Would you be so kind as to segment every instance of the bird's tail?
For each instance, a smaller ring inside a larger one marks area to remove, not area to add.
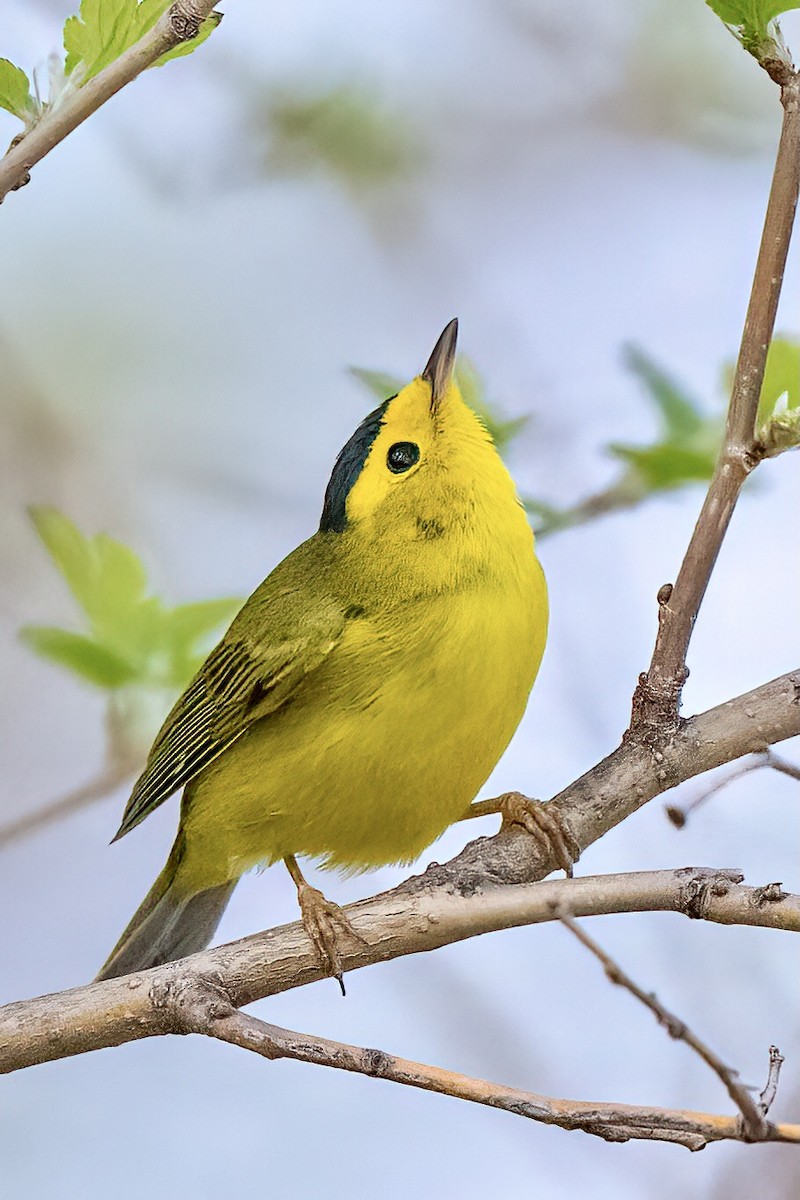
[[[108,959],[96,977],[98,981],[113,978],[159,965],[196,952],[206,947],[214,934],[236,884],[236,880],[193,894],[182,894],[175,885],[177,872],[183,853],[182,839],[179,833],[165,866],[123,933]]]

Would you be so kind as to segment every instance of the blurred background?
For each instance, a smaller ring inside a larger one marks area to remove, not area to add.
[[[106,773],[108,694],[33,654],[17,635],[30,622],[81,630],[80,613],[37,538],[25,506],[53,504],[89,535],[104,530],[133,548],[146,565],[152,591],[169,604],[248,594],[286,552],[315,530],[332,459],[374,400],[351,366],[409,377],[419,371],[445,322],[459,316],[462,346],[504,418],[529,417],[506,450],[522,493],[560,511],[614,486],[630,461],[607,446],[657,444],[661,417],[624,348],[632,343],[681,383],[708,431],[724,410],[723,372],[738,347],[781,116],[776,89],[700,0],[493,0],[322,4],[230,0],[222,26],[196,54],[141,77],[60,145],[2,207],[0,487],[0,724],[4,751],[0,822],[7,825]],[[794,1197],[798,1153],[787,1147],[714,1146],[698,1157],[667,1145],[611,1145],[451,1100],[298,1064],[271,1063],[197,1038],[146,1041],[9,1076],[0,1091],[3,1193],[17,1200],[243,1195],[318,1196],[691,1197]],[[708,1069],[617,988],[565,930],[546,926],[507,932],[351,975],[346,1002],[329,980],[254,1006],[268,1020],[553,1095],[729,1112],[729,1101]],[[484,794],[515,788],[546,798],[610,751],[627,724],[631,691],[653,648],[657,587],[674,578],[703,494],[690,483],[540,541],[553,604],[549,649],[524,722]],[[127,793],[123,787],[0,849],[0,1001],[66,988],[90,980],[162,864],[175,831],[176,800],[110,848]],[[773,1117],[797,1120],[800,1107],[799,981],[787,935],[652,915],[594,919],[590,929],[644,987],[654,990],[752,1084],[764,1085],[770,1042],[788,1056]],[[701,711],[798,664],[797,457],[787,455],[762,467],[738,509],[693,638],[684,712]],[[676,830],[656,801],[584,854],[581,874],[693,865],[742,867],[749,882],[799,890],[797,783],[765,770],[733,784]],[[29,70],[57,48],[69,3],[29,0],[4,5],[2,53]],[[243,880],[222,923],[220,941],[296,918],[293,887],[279,868]],[[140,759],[171,697],[156,686],[114,695],[126,755]],[[404,873],[387,869],[355,880],[314,877],[341,903],[393,885]],[[798,276],[795,252],[776,328],[797,336]],[[428,854],[442,861],[497,821],[452,829]],[[704,786],[695,782],[667,800],[686,804]],[[798,54],[800,24],[787,17],[783,29]]]

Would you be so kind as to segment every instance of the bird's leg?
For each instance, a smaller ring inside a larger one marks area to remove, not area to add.
[[[291,855],[284,858],[284,862],[295,884],[304,928],[315,948],[320,964],[325,972],[337,979],[344,997],[345,993],[338,943],[341,933],[346,935],[361,945],[365,944],[363,939],[356,933],[344,912],[337,904],[328,900],[320,890],[308,884],[303,875],[295,856]]]
[[[573,867],[580,855],[580,849],[571,832],[551,805],[526,797],[518,792],[508,792],[499,797],[472,803],[461,819],[497,814],[502,817],[501,830],[505,830],[512,826],[520,826],[534,837],[544,852],[550,854],[569,878],[573,876]]]

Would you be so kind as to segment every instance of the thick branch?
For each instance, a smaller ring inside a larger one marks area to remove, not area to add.
[[[638,874],[510,887],[542,879],[557,865],[531,836],[510,833],[472,842],[448,864],[432,864],[425,873],[382,895],[349,907],[348,915],[366,945],[342,956],[345,970],[428,950],[494,930],[553,919],[552,904],[566,905],[576,917],[604,912],[665,910],[721,922],[765,925],[800,930],[800,898],[783,895],[779,888],[744,889],[725,873],[696,871]],[[299,922],[202,953],[184,962],[34,1000],[18,1002],[0,1010],[0,1070],[7,1071],[172,1030],[161,998],[190,973],[223,981],[227,998],[236,1006],[322,978],[317,956]],[[800,733],[800,670],[686,721],[663,753],[628,741],[551,802],[581,848],[585,848],[653,797],[695,775]]]
[[[733,383],[724,442],[712,480],[675,583],[659,592],[659,629],[649,669],[641,677],[634,695],[629,737],[658,745],[677,725],[681,691],[687,675],[686,657],[697,615],[742,486],[765,452],[756,441],[755,422],[800,189],[800,76],[791,72],[782,87],[783,121],[772,184]]]
[[[744,889],[720,872],[650,873],[549,883],[534,887],[507,887],[543,879],[558,865],[535,840],[524,834],[510,833],[474,841],[446,865],[432,864],[422,876],[412,878],[390,892],[350,907],[347,913],[366,945],[342,955],[345,970],[428,950],[494,930],[553,919],[551,904],[565,904],[576,917],[604,912],[665,910],[726,923],[754,924],[800,930],[800,901],[775,889]],[[683,723],[665,750],[652,752],[640,744],[627,742],[551,801],[579,847],[584,849],[655,796],[693,776],[800,733],[800,674],[797,670]],[[181,980],[187,964],[172,965],[0,1009],[0,1070],[9,1070],[165,1032],[163,1007],[154,999]],[[322,978],[315,950],[297,922],[193,957],[189,969],[207,978],[223,978],[227,996],[236,1006]]]
[[[621,874],[460,892],[451,886],[428,887],[425,875],[389,892],[347,907],[347,914],[364,943],[341,955],[346,971],[409,954],[432,950],[460,940],[497,930],[557,920],[554,906],[577,916],[649,911],[674,912],[723,924],[742,924],[800,931],[800,897],[783,893],[777,884],[758,889],[742,886],[740,872],[687,867],[676,871]],[[183,1031],[175,1016],[174,997],[191,994],[197,983],[218,988],[227,1006],[239,1007],[261,998],[323,978],[316,953],[298,921],[158,968],[0,1008],[0,1073],[147,1037]],[[513,835],[503,840],[529,841]]]
[[[27,182],[30,169],[109,99],[167,52],[196,36],[201,23],[213,9],[215,0],[177,0],[149,32],[101,72],[82,86],[77,88],[56,107],[46,111],[40,121],[27,133],[14,141],[10,149],[0,162],[0,203],[7,194]]]

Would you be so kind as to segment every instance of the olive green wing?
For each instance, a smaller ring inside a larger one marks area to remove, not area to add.
[[[338,604],[327,604],[311,618],[304,614],[293,637],[287,634],[284,620],[278,639],[257,637],[253,627],[263,623],[258,616],[268,616],[264,624],[276,626],[270,614],[258,613],[266,606],[256,592],[170,712],[151,749],[143,773],[135,785],[114,841],[126,834],[177,790],[183,787],[258,720],[280,709],[305,677],[319,665],[337,644],[344,626],[344,617]]]

